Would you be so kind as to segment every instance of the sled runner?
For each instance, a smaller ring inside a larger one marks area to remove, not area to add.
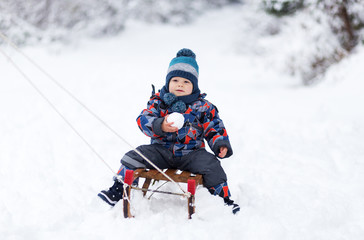
[[[169,182],[170,180],[157,170],[139,169],[134,170],[136,171],[128,170],[126,172],[124,182],[128,185],[125,190],[123,199],[124,217],[127,218],[133,217],[130,212],[130,189],[143,190],[143,195],[145,196],[147,191],[169,194],[180,195],[186,196],[184,194],[180,194],[176,193],[160,191],[156,190],[150,190],[149,187],[152,180],[160,180]],[[187,183],[187,189],[190,194],[188,198],[188,217],[190,220],[192,215],[195,211],[195,191],[197,186],[202,184],[203,180],[202,175],[198,174],[193,174],[187,171],[180,171],[176,169],[167,169],[164,173],[169,176],[172,180],[176,182]],[[145,178],[145,180],[142,188],[132,187],[131,184],[135,178]]]

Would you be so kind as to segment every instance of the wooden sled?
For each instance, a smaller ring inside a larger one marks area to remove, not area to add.
[[[157,170],[139,169],[134,170],[136,171],[127,170],[124,181],[128,185],[124,194],[124,199],[123,203],[124,213],[124,217],[127,218],[133,217],[130,212],[130,192],[132,188],[143,191],[143,196],[145,196],[148,190],[149,191],[169,194],[180,195],[184,194],[180,194],[160,191],[152,190],[148,189],[152,180],[160,180],[170,182],[170,180]],[[188,197],[188,218],[191,219],[194,212],[195,214],[195,190],[198,185],[202,185],[203,182],[202,175],[198,174],[192,174],[187,171],[180,171],[176,169],[168,169],[163,172],[175,182],[187,183],[188,189],[186,190],[190,193],[190,197]],[[132,181],[137,178],[145,178],[145,180],[142,188],[131,187]]]

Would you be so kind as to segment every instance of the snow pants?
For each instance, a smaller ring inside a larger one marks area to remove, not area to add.
[[[195,174],[199,174],[203,175],[203,185],[207,188],[217,188],[215,186],[226,185],[227,177],[219,161],[216,156],[208,152],[203,148],[193,151],[186,155],[181,157],[176,157],[169,149],[157,144],[152,144],[148,145],[144,145],[137,147],[137,150],[154,163],[158,167],[162,169],[170,168],[188,171]],[[127,152],[121,160],[122,165],[133,170],[140,168],[154,169],[151,165],[133,150],[128,152]]]

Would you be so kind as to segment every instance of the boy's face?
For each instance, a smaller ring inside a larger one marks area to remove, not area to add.
[[[185,78],[179,77],[172,77],[169,83],[169,92],[172,93],[177,96],[184,96],[189,95],[191,94],[193,89],[193,85],[191,81]]]

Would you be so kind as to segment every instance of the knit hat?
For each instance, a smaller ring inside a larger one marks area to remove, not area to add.
[[[184,48],[179,50],[175,58],[171,60],[167,73],[166,79],[166,83],[160,91],[160,95],[166,104],[172,106],[172,110],[179,112],[184,112],[186,108],[185,104],[190,104],[198,98],[200,94],[200,90],[198,86],[199,67],[196,61],[196,56],[193,51],[189,49]],[[169,93],[169,83],[172,77],[182,77],[187,79],[191,81],[193,85],[193,89],[191,94],[186,96],[180,96],[178,97],[171,93]]]
[[[198,90],[198,83],[199,69],[198,65],[196,61],[196,57],[195,53],[191,50],[186,48],[182,48],[184,49],[179,50],[175,58],[172,59],[169,65],[166,78],[166,86],[168,87],[170,79],[174,77],[181,77],[185,78],[189,80],[193,83],[193,91]]]

